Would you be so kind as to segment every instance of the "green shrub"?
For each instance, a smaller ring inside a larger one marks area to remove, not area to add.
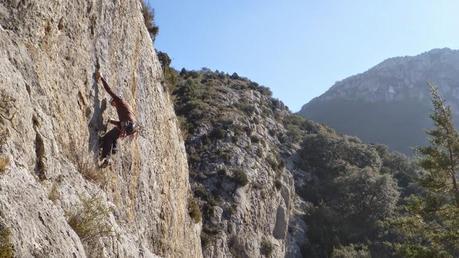
[[[237,169],[233,171],[233,178],[237,183],[238,185],[243,186],[247,185],[247,184],[249,181],[247,176],[245,172],[240,169]]]
[[[335,247],[333,250],[331,257],[334,258],[371,258],[370,252],[366,246],[355,245],[351,244],[352,245]]]
[[[228,207],[228,212],[231,217],[232,215],[236,214],[237,210],[237,204],[233,203]]]
[[[206,189],[203,185],[199,184],[193,187],[193,191],[195,195],[196,196],[204,200],[206,200],[208,197],[208,193]]]
[[[165,84],[167,88],[169,93],[173,93],[175,91],[177,84],[179,80],[178,75],[176,70],[170,67],[171,61],[171,60],[167,53],[159,51],[158,50],[157,54],[159,61],[160,61],[164,77],[164,84]],[[173,94],[172,96],[173,100],[175,97]]]
[[[13,258],[14,256],[14,247],[12,243],[11,242],[11,233],[9,229],[7,227],[0,223],[0,257],[3,258]]]
[[[231,127],[232,125],[233,127],[234,122],[233,120],[225,118],[219,118],[216,122],[216,124],[220,125],[224,128],[227,129]]]
[[[254,114],[256,110],[254,106],[250,104],[246,103],[238,103],[236,106],[237,108],[245,113],[250,116],[250,115]]]
[[[290,124],[289,123],[286,127],[287,131],[287,136],[290,138],[291,142],[297,142],[301,141],[304,135],[304,131],[301,130],[298,126]]]
[[[210,138],[215,140],[222,139],[225,137],[226,131],[224,129],[220,128],[214,128],[209,134],[209,136]]]
[[[186,141],[189,135],[189,131],[192,126],[192,125],[188,123],[187,119],[183,116],[177,116],[177,120],[180,130],[183,140]]]
[[[248,86],[249,86],[250,89],[257,89],[259,86],[260,85],[256,82],[249,82]]]
[[[217,171],[218,175],[223,176],[227,175],[226,174],[226,169],[222,168]]]
[[[90,241],[100,237],[109,236],[113,232],[111,225],[107,221],[110,215],[110,210],[103,203],[101,197],[94,196],[88,198],[84,197],[80,197],[81,205],[75,209],[71,211],[66,213],[68,223],[83,241]]]
[[[259,143],[260,142],[260,138],[254,135],[250,137],[252,143]]]
[[[201,230],[201,246],[204,247],[208,246],[210,244],[211,240],[211,236],[208,234],[203,230],[202,232]]]
[[[144,0],[142,2],[141,0],[142,8],[142,13],[144,18],[144,22],[147,29],[153,41],[154,41],[159,31],[159,28],[160,27],[156,26],[154,19],[154,9]]]
[[[232,79],[236,80],[240,79],[239,75],[235,72],[229,77]]]
[[[167,53],[160,51],[158,51],[157,54],[159,60],[164,71],[165,68],[169,68],[171,63],[171,60]]]
[[[263,152],[262,148],[258,147],[260,148],[257,148],[256,153],[259,158],[263,158]]]
[[[277,190],[280,190],[282,186],[282,182],[278,179],[276,179],[274,183],[275,186]]]
[[[273,245],[268,239],[264,238],[261,243],[261,247],[260,250],[261,254],[262,254],[269,257],[272,253],[274,249],[274,247]]]
[[[192,78],[194,79],[199,78],[199,72],[195,71],[189,71],[188,74]]]
[[[266,160],[271,167],[272,169],[276,171],[278,167],[278,163],[275,156],[274,155],[271,155],[267,156]]]
[[[219,148],[219,150],[218,148],[215,154],[219,157],[225,161],[230,161],[232,156],[230,150],[224,149],[223,150]]]
[[[262,94],[266,96],[271,97],[272,95],[272,91],[267,87],[263,86],[259,86],[257,90]]]
[[[200,222],[202,218],[202,214],[200,210],[199,206],[197,202],[194,198],[190,197],[188,201],[188,210],[190,217],[195,221],[193,222],[198,223]]]

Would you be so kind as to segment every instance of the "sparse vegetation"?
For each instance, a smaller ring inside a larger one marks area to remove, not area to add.
[[[0,154],[0,174],[4,173],[8,168],[10,164],[10,160],[8,156],[3,154]]]
[[[283,123],[287,131],[286,137],[288,137],[288,139],[284,139],[284,142],[295,143],[301,142],[305,136],[309,133],[314,132],[316,131],[315,126],[304,118],[298,115],[292,115],[286,116],[283,121]]]
[[[283,162],[279,156],[277,146],[273,145],[271,140],[272,136],[265,140],[263,133],[264,128],[271,129],[266,121],[275,115],[288,109],[279,102],[271,99],[271,93],[269,89],[236,74],[229,75],[218,71],[213,72],[208,69],[204,68],[199,71],[193,71],[181,70],[172,92],[176,113],[183,118],[182,127],[187,133],[185,138],[190,170],[190,177],[193,182],[193,191],[202,209],[203,230],[201,237],[203,246],[213,242],[214,237],[225,230],[215,225],[210,222],[218,206],[223,209],[222,220],[226,220],[237,213],[237,206],[234,202],[234,191],[250,183],[245,165],[235,164],[240,158],[265,157],[271,153],[274,160],[273,168],[277,177],[283,168]],[[160,57],[164,67],[168,65],[169,59]],[[277,186],[280,190],[281,184],[279,180]]]
[[[239,169],[235,169],[233,172],[233,178],[235,181],[239,186],[243,186],[247,185],[249,181],[247,176],[245,172],[243,170]]]
[[[261,247],[260,250],[261,254],[265,255],[266,257],[270,257],[274,249],[273,245],[268,239],[264,238],[263,239],[261,243]]]
[[[370,258],[372,257],[369,251],[367,246],[361,245],[356,245],[350,244],[352,245],[345,246],[341,246],[334,248],[331,257],[334,258]]]
[[[9,135],[9,134],[5,127],[4,129],[1,123],[0,121],[0,147],[1,147],[6,144],[7,138]]]
[[[76,164],[77,169],[85,179],[91,181],[100,185],[103,186],[107,183],[107,175],[105,174],[103,170],[99,169],[92,158],[88,156],[77,155],[74,157],[77,157]]]
[[[145,1],[147,0],[141,0],[142,8],[142,13],[144,18],[144,22],[147,29],[153,41],[155,40],[157,35],[159,31],[159,27],[155,25],[154,16],[154,9]]]
[[[16,109],[16,100],[12,97],[4,90],[2,89],[0,92],[0,125],[1,125],[5,124],[5,120],[12,122],[16,114],[15,107]],[[4,133],[0,133],[1,136]]]
[[[103,203],[101,197],[97,196],[93,196],[91,197],[80,197],[81,204],[76,208],[66,213],[68,223],[83,241],[90,241],[100,237],[108,236],[112,234],[112,227],[108,221],[111,212]]]
[[[60,199],[59,184],[56,182],[55,181],[52,185],[50,192],[48,194],[48,199],[52,201],[53,203],[57,203],[55,202]]]
[[[254,135],[253,135],[249,138],[251,139],[251,143],[256,144],[260,142],[262,140],[260,138]]]
[[[164,77],[164,83],[166,84],[167,88],[170,93],[174,92],[175,89],[179,79],[179,76],[176,70],[171,67],[171,60],[167,53],[159,51],[158,50],[157,54],[159,61],[160,61]],[[172,97],[175,95],[171,95]]]
[[[188,201],[188,212],[191,218],[193,219],[194,223],[198,223],[201,221],[202,217],[201,211],[197,202],[194,198],[190,197]]]
[[[277,190],[280,190],[282,186],[282,182],[278,179],[277,178],[274,182],[274,184]]]
[[[222,139],[225,137],[225,133],[226,133],[224,129],[222,128],[213,128],[215,129],[211,131],[209,135],[210,138],[215,140]]]
[[[201,246],[204,247],[208,246],[210,244],[211,240],[211,236],[204,231],[202,231],[200,236],[201,240]]]
[[[236,107],[240,110],[244,112],[248,115],[250,116],[254,114],[256,110],[254,106],[252,104],[246,103],[238,103]]]
[[[267,156],[266,160],[272,169],[278,173],[280,173],[284,167],[285,166],[283,160],[280,158],[278,153],[274,153],[276,154],[271,154]]]

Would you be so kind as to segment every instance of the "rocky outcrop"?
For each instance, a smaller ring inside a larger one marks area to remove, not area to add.
[[[204,257],[301,257],[300,249],[302,240],[297,241],[289,236],[300,231],[304,234],[304,224],[296,223],[297,228],[289,232],[290,221],[299,214],[294,206],[297,199],[292,172],[294,165],[287,163],[297,147],[290,131],[285,126],[285,120],[292,116],[282,102],[272,98],[268,89],[235,74],[229,75],[208,70],[187,72],[183,70],[177,78],[176,87],[172,90],[176,105],[176,111],[181,119],[185,134],[192,186],[203,212],[203,230],[201,235]],[[296,140],[300,141],[302,135],[298,135]]]
[[[2,159],[10,162],[8,168],[0,170],[0,228],[8,228],[16,257],[152,257],[156,255],[168,257],[201,257],[200,226],[192,221],[188,213],[188,203],[190,192],[186,155],[169,97],[161,83],[161,69],[142,19],[140,2],[136,0],[116,1],[101,0],[25,1],[8,0],[0,2],[0,126]],[[107,168],[99,170],[96,166],[98,137],[107,129],[106,123],[109,118],[116,118],[116,113],[107,103],[107,96],[95,80],[94,73],[98,67],[117,93],[132,105],[143,129],[139,136],[130,140],[123,140],[117,154],[113,156],[113,163]]]

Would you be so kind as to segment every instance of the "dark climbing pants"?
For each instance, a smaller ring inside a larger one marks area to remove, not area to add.
[[[100,159],[103,159],[107,157],[111,154],[115,154],[117,146],[117,141],[120,135],[121,131],[116,127],[114,127],[108,132],[100,139],[100,147],[102,150],[101,154]]]

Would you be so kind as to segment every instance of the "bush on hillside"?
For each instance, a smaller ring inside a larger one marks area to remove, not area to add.
[[[301,160],[296,164],[304,170],[311,172],[312,180],[306,187],[298,189],[301,196],[307,201],[313,203],[314,207],[305,218],[306,222],[310,227],[308,233],[309,245],[305,246],[306,255],[312,257],[330,257],[335,247],[340,245],[359,244],[374,241],[378,241],[377,236],[381,232],[380,221],[394,214],[399,196],[398,185],[392,176],[392,172],[381,174],[382,161],[374,147],[353,141],[349,141],[345,138],[328,131],[323,131],[315,135],[307,135],[299,153]]]
[[[263,238],[262,242],[261,243],[260,253],[268,257],[271,255],[274,249],[274,247],[272,243],[271,243],[269,239]]]
[[[73,210],[67,212],[67,219],[68,223],[83,241],[92,241],[100,237],[109,236],[113,232],[111,225],[107,222],[111,212],[103,203],[101,197],[94,196],[92,197],[80,197],[81,204]]]
[[[201,211],[197,202],[194,198],[190,197],[188,201],[188,211],[191,218],[193,219],[194,223],[198,223],[201,221],[202,217]]]
[[[153,41],[155,40],[157,35],[159,31],[159,27],[155,25],[154,16],[154,9],[145,1],[147,0],[143,0],[141,1],[142,7],[142,13],[144,18],[144,22],[148,32]]]
[[[240,169],[237,169],[233,171],[233,178],[240,187],[247,185],[249,181],[247,176],[245,172],[244,171]]]
[[[356,245],[350,244],[352,245],[335,247],[333,250],[331,257],[334,258],[371,258],[371,255],[369,251],[367,246],[363,245]]]

